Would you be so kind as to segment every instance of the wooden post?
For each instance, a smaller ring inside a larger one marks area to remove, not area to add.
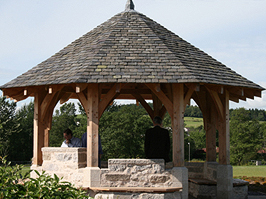
[[[184,165],[184,85],[182,84],[172,84],[173,98],[173,112],[172,121],[173,149],[173,163],[174,167],[183,167]]]
[[[154,118],[156,116],[160,116],[161,118],[160,111],[160,110],[162,106],[162,104],[158,97],[154,94],[152,94],[153,102]],[[153,121],[153,118],[152,119]]]
[[[221,99],[223,106],[223,113],[224,117],[219,116],[217,127],[219,132],[219,164],[225,165],[229,165],[230,163],[230,141],[229,122],[229,92],[226,90],[225,89],[224,95]]]
[[[98,94],[99,96],[98,89],[98,84],[89,84],[87,90],[87,140],[87,167],[98,167],[98,126],[99,122],[98,113],[99,99]]]
[[[42,91],[37,92],[39,93],[35,93],[34,104],[34,126],[33,145],[33,165],[41,165],[42,163],[42,155],[41,148],[44,147],[44,126],[41,120],[41,105],[42,101],[44,98],[44,93],[42,93]]]
[[[216,122],[215,124],[216,113],[215,106],[210,96],[207,95],[206,102],[207,102],[206,107],[208,107],[205,112],[206,114],[204,120],[206,119],[205,125],[206,135],[206,161],[209,162],[216,162]]]

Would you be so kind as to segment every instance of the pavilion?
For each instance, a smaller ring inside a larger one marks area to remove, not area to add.
[[[58,102],[63,103],[71,99],[78,99],[87,113],[88,146],[87,151],[87,169],[92,171],[98,167],[98,126],[100,117],[108,106],[115,99],[136,99],[146,110],[151,119],[157,115],[163,117],[167,111],[172,119],[173,139],[173,167],[185,169],[184,152],[184,129],[183,120],[185,108],[192,98],[201,109],[204,119],[204,127],[206,131],[206,164],[216,162],[216,129],[219,133],[219,158],[217,176],[221,174],[227,179],[217,179],[217,191],[217,198],[232,198],[232,169],[230,165],[229,132],[229,100],[236,102],[250,98],[261,97],[262,87],[248,80],[154,21],[141,13],[135,11],[132,0],[128,0],[125,11],[121,12],[73,42],[49,58],[18,77],[0,87],[4,95],[19,102],[31,96],[34,97],[34,146],[33,165],[41,166],[43,162],[42,147],[49,147],[49,132],[51,125],[53,110]],[[153,109],[149,106],[146,100],[153,100]]]

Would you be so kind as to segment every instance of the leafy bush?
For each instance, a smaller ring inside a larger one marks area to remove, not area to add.
[[[33,171],[37,173],[38,177],[35,179],[32,178],[26,179],[27,173],[22,176],[22,170],[23,166],[19,165],[14,166],[10,166],[12,162],[7,162],[5,158],[0,157],[3,165],[0,168],[0,199],[22,198],[36,199],[34,198],[43,199],[60,199],[62,198],[67,199],[72,198],[81,199],[85,199],[90,198],[86,195],[86,191],[79,189],[75,188],[71,183],[67,182],[62,182],[55,174],[53,178],[44,172],[41,174],[37,171]]]

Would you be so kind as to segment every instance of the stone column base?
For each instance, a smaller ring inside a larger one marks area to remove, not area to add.
[[[35,170],[39,172],[41,174],[43,170],[42,167],[43,166],[33,165],[30,167],[30,170],[32,170],[30,173],[30,177],[36,179],[38,176],[36,172],[35,171]]]
[[[100,177],[101,171],[99,167],[87,167],[83,169],[84,178],[83,183],[83,187],[99,187],[101,186]]]
[[[219,165],[217,168],[217,199],[232,199],[233,197],[233,173],[232,166],[230,165]]]
[[[173,182],[172,186],[175,187],[182,187],[182,199],[188,199],[188,169],[185,167],[173,167],[171,171],[173,178]]]

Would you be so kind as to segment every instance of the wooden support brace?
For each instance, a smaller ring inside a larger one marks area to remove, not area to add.
[[[157,92],[156,87],[158,85],[154,84],[148,84],[147,82],[146,86],[159,98],[162,103],[166,108],[171,118],[172,118],[173,114],[173,104],[170,100],[161,89],[159,92]]]
[[[100,102],[99,105],[99,118],[100,118],[106,108],[119,94],[121,90],[123,85],[121,84],[115,84],[108,92]]]
[[[132,94],[136,99],[137,100],[140,102],[145,109],[149,115],[151,119],[152,121],[154,117],[154,113],[152,109],[147,102],[143,99],[141,95],[137,93],[133,93],[135,94]]]
[[[219,97],[218,93],[207,88],[207,89],[209,92],[213,100],[214,101],[220,116],[222,117],[220,118],[224,118],[225,117],[223,109],[224,108],[220,98]]]

